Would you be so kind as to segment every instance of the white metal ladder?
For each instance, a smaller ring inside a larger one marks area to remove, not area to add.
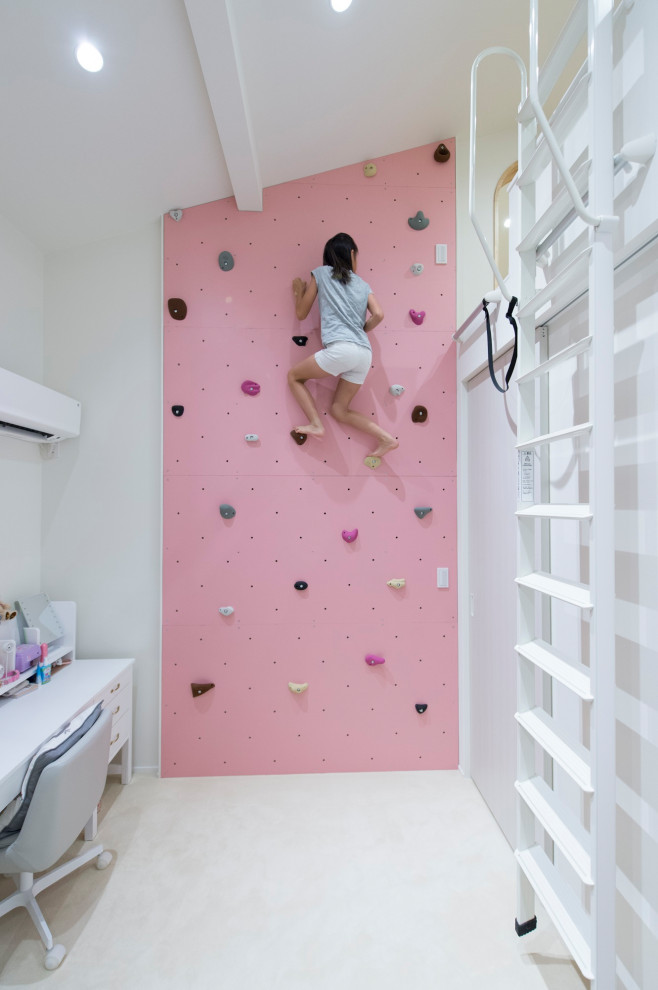
[[[615,859],[614,482],[613,255],[612,36],[613,0],[580,0],[540,76],[538,64],[538,2],[530,0],[529,98],[519,111],[521,159],[517,181],[520,190],[521,264],[518,371],[518,450],[531,451],[540,471],[539,501],[518,508],[517,709],[518,736],[517,893],[517,933],[524,934],[535,927],[535,895],[539,898],[581,970],[599,990],[613,990],[615,983]],[[551,432],[537,389],[549,385],[551,372],[583,353],[588,353],[588,416],[572,426]],[[554,443],[589,444],[589,503],[553,504],[540,476],[549,464]],[[590,549],[588,583],[566,581],[551,571],[550,553],[546,553],[546,531],[554,520],[572,520]],[[536,331],[548,315],[568,307],[584,291],[588,292],[588,335],[548,359],[537,350]],[[560,653],[552,646],[551,605],[555,601],[567,603],[589,622],[589,666],[579,656]],[[557,273],[537,291],[537,262],[569,222],[579,217],[589,226],[588,244],[561,268],[558,253],[553,260]],[[548,93],[586,30],[589,53],[549,124],[542,109],[542,92]],[[571,174],[562,154],[573,108],[587,106],[588,160]],[[556,684],[577,698],[590,734],[579,739],[553,714],[550,698]],[[535,183],[549,162],[559,171],[561,190],[541,216],[536,216]],[[563,805],[553,786],[553,774],[541,771],[540,752],[545,766],[557,765],[580,790],[579,808]],[[539,686],[547,679],[550,688],[548,705]]]
[[[520,285],[513,288],[519,300],[517,449],[520,457],[539,466],[540,484],[530,483],[530,501],[518,504],[517,633],[518,812],[517,817],[517,931],[520,936],[536,928],[535,897],[541,901],[580,969],[597,990],[613,990],[615,983],[615,862],[614,477],[613,256],[612,33],[614,0],[579,0],[540,73],[538,63],[538,0],[530,0],[530,56],[528,92],[519,109],[519,172],[516,180],[520,198]],[[569,427],[552,431],[546,420],[546,393],[552,372],[585,353],[588,361],[588,415]],[[546,469],[556,443],[588,444],[589,460],[589,501],[566,505],[551,502]],[[588,582],[565,580],[551,571],[550,526],[556,520],[571,520],[590,549]],[[546,346],[537,347],[536,330],[586,292],[588,296],[588,333],[549,358]],[[566,603],[589,622],[589,664],[580,661],[576,643],[572,656],[553,647],[551,611],[554,602]],[[588,54],[549,122],[542,107],[585,32]],[[475,153],[475,76],[479,60],[492,53],[518,56],[506,49],[487,49],[474,63],[472,79],[470,210],[474,226],[505,298],[510,298],[473,212],[473,169]],[[571,172],[561,150],[575,121],[586,107],[588,158]],[[551,708],[554,688],[577,700],[587,732],[578,738]],[[578,217],[588,226],[587,245],[561,265],[558,251],[565,231]],[[560,174],[560,190],[540,216],[536,214],[536,183],[549,164]],[[553,767],[580,793],[577,807],[562,802],[553,784]],[[538,291],[537,269],[552,248],[554,276]]]

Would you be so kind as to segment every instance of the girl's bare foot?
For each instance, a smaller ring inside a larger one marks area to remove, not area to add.
[[[368,456],[381,458],[381,457],[395,449],[399,446],[399,442],[394,437],[388,437],[390,438],[381,440],[377,448]]]
[[[325,431],[323,426],[318,424],[319,425],[307,424],[309,425],[299,426],[294,428],[294,432],[311,436],[319,439],[324,436]]]

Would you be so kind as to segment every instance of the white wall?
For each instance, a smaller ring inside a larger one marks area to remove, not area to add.
[[[82,401],[81,437],[62,445],[60,458],[44,464],[42,585],[52,596],[78,602],[78,657],[135,657],[134,759],[136,768],[158,766],[160,633],[161,453],[161,232],[159,222],[131,234],[48,256],[45,265],[45,331],[44,368],[49,385]]]
[[[37,446],[16,439],[0,438],[0,517],[2,524],[0,563],[0,600],[10,601],[40,591],[41,541],[41,458]],[[43,363],[43,257],[40,251],[5,219],[0,215],[0,359],[2,367],[28,378],[41,382]]]

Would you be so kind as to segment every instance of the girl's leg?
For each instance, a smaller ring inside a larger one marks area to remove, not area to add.
[[[295,432],[307,434],[318,437],[323,436],[324,431],[317,408],[305,382],[311,379],[318,379],[332,376],[320,368],[316,361],[314,356],[310,356],[292,368],[288,373],[288,383],[292,394],[300,407],[308,419],[308,424],[295,427]]]
[[[338,421],[361,431],[375,438],[378,442],[377,446],[370,456],[381,457],[400,446],[398,441],[369,418],[361,413],[352,410],[348,407],[361,386],[340,378],[331,407],[331,415]]]

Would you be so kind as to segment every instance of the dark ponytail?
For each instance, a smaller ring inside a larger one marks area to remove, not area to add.
[[[325,244],[323,255],[323,264],[332,268],[332,277],[345,285],[349,282],[353,270],[351,252],[358,253],[357,245],[351,236],[345,233],[338,233]]]

